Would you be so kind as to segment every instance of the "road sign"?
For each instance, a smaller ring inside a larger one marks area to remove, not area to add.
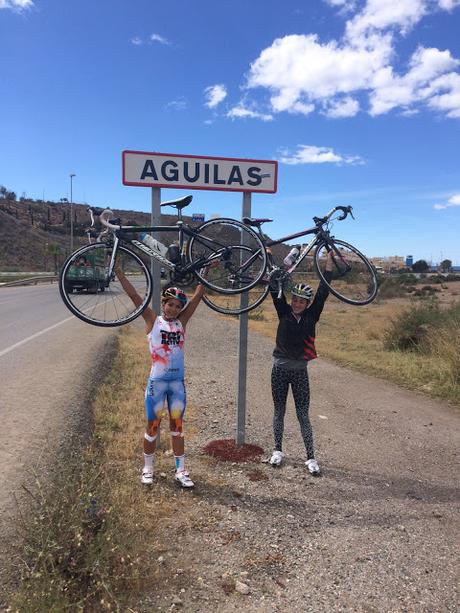
[[[195,222],[204,222],[205,220],[205,215],[203,214],[196,213],[192,214],[192,221]]]
[[[275,193],[277,189],[277,161],[230,158],[147,152],[124,150],[122,154],[123,178],[123,185],[136,186],[176,188],[218,190],[229,191]]]

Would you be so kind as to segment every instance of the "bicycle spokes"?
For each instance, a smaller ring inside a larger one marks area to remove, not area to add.
[[[328,283],[332,292],[339,298],[351,304],[367,304],[373,300],[377,292],[377,279],[371,264],[367,260],[356,248],[342,241],[334,239],[333,244],[329,246],[324,244],[318,248],[315,257],[315,263],[321,278],[324,274],[327,281],[326,266],[328,251],[332,250],[332,269],[330,273],[331,279]]]

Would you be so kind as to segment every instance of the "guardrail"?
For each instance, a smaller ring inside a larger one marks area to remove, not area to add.
[[[52,283],[56,281],[57,282],[59,277],[56,275],[49,275],[45,276],[41,275],[43,276],[20,279],[15,281],[5,282],[0,282],[0,287],[9,287],[25,285],[36,285],[43,282],[48,283]]]

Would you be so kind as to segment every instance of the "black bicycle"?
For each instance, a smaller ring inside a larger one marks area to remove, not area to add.
[[[246,224],[229,218],[218,218],[207,221],[195,228],[182,221],[182,210],[192,201],[192,195],[180,199],[162,203],[161,207],[170,206],[177,209],[178,217],[176,225],[134,226],[121,225],[121,219],[111,219],[113,212],[109,209],[88,208],[92,222],[89,231],[90,244],[71,254],[64,264],[60,274],[59,289],[64,303],[73,314],[85,322],[99,326],[117,326],[130,322],[140,315],[149,303],[152,295],[152,274],[139,253],[159,261],[171,284],[188,285],[195,279],[200,280],[208,289],[216,294],[236,295],[247,291],[258,283],[265,274],[267,263],[266,251],[259,235]],[[139,240],[138,233],[161,232],[176,233],[177,239],[167,249],[160,243],[150,247],[145,240]],[[123,289],[114,271],[119,265],[142,299],[141,305],[135,306]],[[105,229],[99,233],[94,231],[96,215]]]
[[[378,291],[378,281],[374,267],[360,251],[353,246],[332,236],[330,232],[335,212],[341,214],[334,219],[343,220],[349,215],[353,216],[351,206],[336,206],[323,217],[313,217],[314,227],[274,240],[268,239],[261,230],[263,224],[273,220],[244,218],[243,222],[248,226],[255,228],[267,254],[267,267],[264,275],[255,284],[251,283],[251,266],[264,254],[254,253],[246,262],[247,268],[239,270],[239,276],[244,277],[248,290],[240,296],[224,296],[209,292],[203,297],[204,302],[212,309],[222,314],[237,315],[254,309],[264,301],[272,287],[280,296],[282,291],[299,282],[311,284],[319,277],[329,288],[332,294],[344,302],[353,305],[366,305],[374,300]],[[276,264],[272,252],[272,247],[308,235],[314,235],[310,243],[299,247],[296,259],[289,266]],[[332,280],[327,281],[324,275],[327,253],[332,252],[333,269]]]

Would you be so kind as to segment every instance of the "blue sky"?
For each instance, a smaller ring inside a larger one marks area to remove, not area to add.
[[[150,189],[122,186],[121,153],[124,149],[279,161],[277,194],[253,194],[252,215],[274,218],[269,231],[273,238],[311,226],[312,215],[322,215],[335,204],[352,204],[357,219],[334,225],[334,234],[359,246],[368,256],[413,255],[415,259],[439,260],[446,257],[460,265],[460,129],[460,0],[238,0],[214,2],[207,0],[0,0],[0,183],[22,195],[57,200],[70,194],[69,172],[77,174],[73,181],[74,201],[121,208],[150,211]],[[241,217],[241,195],[237,193],[195,191],[190,212]],[[163,201],[189,192],[162,189]]]

